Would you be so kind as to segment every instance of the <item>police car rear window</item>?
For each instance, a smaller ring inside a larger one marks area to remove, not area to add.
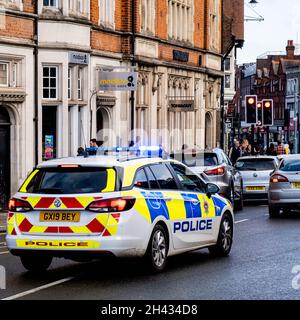
[[[27,193],[40,194],[80,194],[89,193],[110,192],[115,191],[116,174],[114,169],[104,168],[81,168],[54,168],[40,169],[27,186],[26,191]]]

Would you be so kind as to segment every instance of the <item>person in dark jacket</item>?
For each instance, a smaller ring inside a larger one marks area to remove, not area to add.
[[[238,158],[241,157],[242,153],[241,152],[240,142],[237,140],[236,139],[233,146],[230,150],[229,153],[229,157],[232,163],[235,164]]]

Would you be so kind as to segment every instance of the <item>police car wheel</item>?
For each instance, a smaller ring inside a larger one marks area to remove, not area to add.
[[[158,225],[156,225],[151,235],[146,255],[148,265],[152,271],[156,272],[160,272],[165,268],[167,260],[168,246],[167,234],[165,230],[162,226]]]
[[[209,248],[210,253],[214,256],[220,256],[218,257],[226,256],[230,253],[232,245],[233,235],[233,221],[231,216],[227,213],[225,213],[221,221],[219,233],[218,240],[216,245]]]
[[[47,270],[50,265],[51,265],[53,257],[52,257],[49,255],[40,255],[36,256],[36,255],[25,254],[20,257],[23,267],[29,271],[36,272],[41,272]]]

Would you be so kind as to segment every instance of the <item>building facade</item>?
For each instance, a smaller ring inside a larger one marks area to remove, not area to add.
[[[7,201],[37,162],[51,158],[76,155],[79,146],[88,146],[90,138],[95,137],[105,146],[126,145],[133,139],[135,144],[161,144],[169,151],[179,149],[185,144],[202,148],[219,145],[220,102],[221,80],[223,76],[222,65],[222,0],[214,0],[45,0],[41,1],[21,0],[0,0],[2,6],[0,36],[0,159],[0,189],[2,202],[0,207],[4,207]],[[138,75],[138,85],[135,94],[128,91],[99,91],[99,74],[104,71],[118,72],[134,69]]]

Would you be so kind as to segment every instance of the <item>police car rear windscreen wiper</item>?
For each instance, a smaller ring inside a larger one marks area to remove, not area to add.
[[[43,188],[35,190],[35,193],[53,194],[62,194],[62,189],[58,188]]]

